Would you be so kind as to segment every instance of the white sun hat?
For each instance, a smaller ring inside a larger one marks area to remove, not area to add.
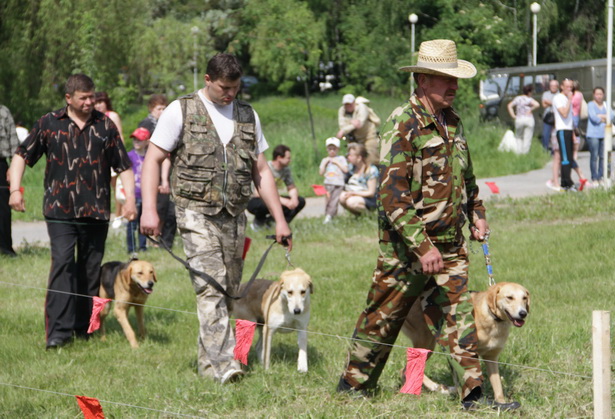
[[[404,71],[427,74],[450,76],[458,78],[471,78],[475,76],[477,71],[474,65],[467,61],[458,59],[455,41],[441,39],[422,42],[419,49],[417,64],[414,66],[403,66],[399,70]]]

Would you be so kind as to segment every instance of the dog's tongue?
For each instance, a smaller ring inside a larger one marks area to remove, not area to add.
[[[523,320],[513,320],[513,324],[517,327],[522,327],[524,325],[525,321]]]
[[[149,288],[143,288],[143,291],[147,294],[151,294],[153,291],[153,289]]]

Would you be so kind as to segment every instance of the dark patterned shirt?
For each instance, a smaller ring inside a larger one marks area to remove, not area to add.
[[[0,158],[10,158],[14,153],[19,143],[13,118],[8,108],[4,105],[0,105]]]
[[[66,107],[44,115],[36,124],[24,142],[18,147],[16,154],[24,158],[26,163],[31,167],[45,154],[46,158],[46,167],[44,181],[43,213],[45,217],[57,219],[70,219],[86,217],[101,220],[109,220],[110,212],[110,190],[111,168],[119,173],[132,167],[114,122],[95,109],[81,131],[77,125],[68,115]]]

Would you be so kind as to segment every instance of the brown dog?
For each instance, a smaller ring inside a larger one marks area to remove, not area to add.
[[[99,297],[115,299],[114,313],[124,332],[132,348],[139,348],[135,334],[128,320],[128,312],[131,306],[134,305],[137,321],[137,325],[140,338],[144,338],[146,331],[144,323],[143,308],[148,296],[153,292],[153,287],[157,280],[154,269],[151,263],[140,260],[133,260],[128,263],[116,262],[108,262],[101,266]],[[105,334],[104,321],[110,310],[112,304],[108,304],[101,313],[101,340],[105,341]]]
[[[247,320],[259,323],[260,337],[256,347],[259,359],[264,365],[265,369],[269,369],[272,337],[275,332],[289,333],[294,329],[298,330],[298,341],[299,351],[297,368],[299,372],[308,372],[307,347],[307,329],[310,317],[310,294],[314,291],[310,276],[300,268],[294,270],[282,272],[279,281],[272,281],[264,279],[256,279],[248,292],[247,296],[233,303],[233,314],[235,318]],[[241,284],[239,293],[243,292],[246,284]]]
[[[480,357],[490,362],[486,362],[487,371],[494,393],[495,403],[505,404],[505,400],[499,373],[498,358],[506,343],[510,330],[511,324],[517,327],[522,327],[529,312],[530,306],[530,295],[527,289],[517,283],[503,282],[492,286],[487,291],[471,293],[478,339],[478,353]],[[412,340],[414,347],[433,350],[436,343],[425,322],[420,303],[416,302],[412,307],[402,327],[402,332]],[[423,385],[431,391],[439,391],[446,394],[451,394],[451,389],[435,383],[425,375]]]

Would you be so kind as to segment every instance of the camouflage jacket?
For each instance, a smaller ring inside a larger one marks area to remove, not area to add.
[[[474,222],[485,217],[485,210],[480,200],[467,144],[459,117],[452,108],[444,109],[446,127],[428,112],[414,94],[406,104],[394,110],[383,127],[380,142],[380,181],[378,201],[380,240],[392,242],[402,241],[419,257],[423,255],[438,242],[454,242],[462,239],[462,227],[467,216]]]

